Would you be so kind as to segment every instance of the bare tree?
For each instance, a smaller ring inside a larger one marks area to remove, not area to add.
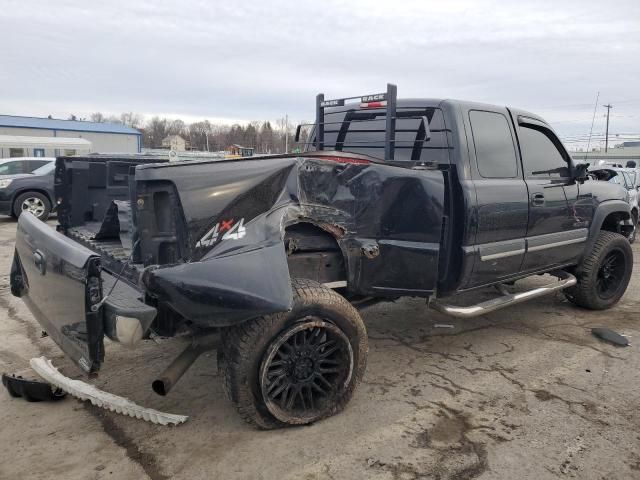
[[[168,122],[167,119],[161,119],[156,116],[151,119],[146,125],[144,132],[143,141],[144,146],[148,148],[160,148],[162,145],[162,140],[168,135],[167,126]]]
[[[269,121],[253,121],[246,125],[236,124],[231,125],[223,124],[213,124],[206,120],[186,124],[183,120],[160,118],[156,116],[145,122],[142,116],[130,112],[115,120],[119,123],[133,122],[132,126],[139,128],[142,132],[143,146],[147,148],[161,148],[163,139],[173,134],[182,136],[188,143],[190,149],[202,151],[222,151],[234,144],[255,148],[256,153],[283,153],[285,149],[285,135],[289,135],[289,145],[291,151],[300,151],[304,149],[304,144],[307,140],[308,129],[302,129],[299,146],[293,143],[293,134],[295,130],[295,123],[287,122],[285,118],[278,119],[274,124]],[[104,120],[111,122],[111,117]]]
[[[125,112],[120,115],[120,121],[121,123],[130,127],[135,128],[142,125],[144,118],[142,115],[132,112]]]
[[[271,153],[274,148],[274,134],[273,130],[269,121],[264,121],[260,129],[259,138],[259,144],[258,148],[261,153]]]
[[[90,121],[100,123],[105,122],[105,116],[100,112],[95,112],[90,115]]]
[[[186,126],[185,122],[179,118],[175,120],[169,120],[167,126],[167,133],[171,135],[176,135],[185,136]],[[188,133],[186,136],[188,137]]]

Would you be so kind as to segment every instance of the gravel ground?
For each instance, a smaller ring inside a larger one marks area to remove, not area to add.
[[[143,405],[165,411],[190,415],[189,422],[178,427],[161,427],[101,410],[70,398],[58,403],[27,403],[0,390],[0,478],[61,479],[237,479],[525,479],[531,478],[640,479],[640,370],[638,308],[640,301],[640,273],[635,273],[626,295],[616,308],[602,313],[573,308],[560,293],[469,321],[454,320],[427,310],[423,301],[411,299],[373,307],[362,313],[369,332],[370,351],[367,375],[344,413],[314,425],[275,431],[257,431],[242,422],[224,396],[214,351],[201,357],[167,397],[157,397],[149,385],[184,345],[179,338],[160,343],[147,342],[133,351],[109,342],[104,369],[92,383],[110,392],[126,396]],[[50,338],[41,338],[41,329],[22,302],[9,294],[9,274],[16,224],[13,219],[0,218],[0,365],[2,372],[28,372],[29,358],[46,354],[68,377],[83,378],[80,372],[66,359]],[[618,348],[595,339],[588,330],[596,326],[608,326],[632,337],[630,347]],[[454,328],[434,327],[444,322]]]

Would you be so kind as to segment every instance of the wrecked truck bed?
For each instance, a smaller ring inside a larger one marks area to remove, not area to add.
[[[31,217],[20,218],[16,261],[32,257],[32,250],[73,266],[86,288],[77,291],[68,308],[78,309],[77,298],[87,295],[87,324],[91,324],[92,307],[104,298],[116,278],[140,300],[161,312],[151,328],[160,334],[171,335],[186,321],[200,328],[229,326],[258,316],[288,310],[292,302],[289,271],[303,271],[320,283],[347,285],[354,293],[398,296],[401,290],[425,294],[434,290],[439,237],[441,233],[444,190],[442,173],[409,171],[342,154],[291,156],[225,161],[200,161],[175,164],[138,164],[135,173],[135,197],[129,198],[129,188],[93,185],[93,168],[110,171],[113,161],[119,167],[121,159],[58,158],[56,177],[60,192],[58,233]],[[27,279],[36,274],[24,299],[28,302],[39,282],[47,283],[48,297],[56,302],[69,288],[66,271],[42,273],[32,261],[23,266]],[[84,369],[97,370],[103,360],[102,331],[88,332],[70,342],[74,347],[87,342],[88,355],[71,355]],[[363,248],[373,258],[383,252],[395,257],[395,269],[380,269],[375,262],[361,262]],[[393,230],[393,237],[374,248],[369,239],[377,236],[382,223]],[[411,225],[411,218],[417,215],[433,220],[417,229]],[[65,311],[64,315],[82,324],[82,312]],[[64,177],[73,176],[70,195],[64,196]],[[119,183],[128,185],[129,173],[121,173]],[[119,328],[106,322],[104,332],[116,332]],[[353,265],[348,276],[345,261]],[[416,271],[412,279],[407,276],[407,270]],[[121,315],[114,315],[113,322],[119,322]],[[50,249],[56,243],[62,251]]]

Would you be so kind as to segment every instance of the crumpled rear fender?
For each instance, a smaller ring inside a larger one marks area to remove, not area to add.
[[[263,315],[286,311],[292,308],[292,289],[283,239],[285,227],[297,210],[297,206],[289,205],[259,216],[247,224],[245,237],[235,240],[224,240],[218,247],[203,257],[200,261],[146,270],[141,279],[148,293],[171,306],[178,313],[202,327],[216,327],[229,326]]]
[[[397,297],[403,294],[430,296],[436,288],[444,212],[445,186],[443,173],[438,170],[416,170],[368,162],[354,164],[317,158],[290,158],[289,157],[216,164],[216,175],[207,175],[214,168],[205,162],[177,167],[150,167],[144,170],[150,176],[144,181],[169,180],[176,185],[188,235],[183,241],[185,263],[149,267],[141,277],[147,293],[168,305],[187,319],[204,326],[229,326],[258,316],[289,310],[292,306],[291,282],[284,242],[285,228],[296,223],[310,223],[332,234],[343,254],[347,277],[347,288],[354,294]],[[150,251],[152,260],[158,257],[158,252]],[[179,249],[176,241],[168,247]],[[167,241],[164,235],[158,235],[161,242]],[[150,218],[147,226],[152,226],[155,218]]]

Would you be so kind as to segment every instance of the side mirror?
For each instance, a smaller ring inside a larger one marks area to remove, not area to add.
[[[573,180],[579,182],[584,182],[588,178],[587,173],[589,165],[590,164],[585,163],[575,164],[572,167],[572,176],[571,174]]]

